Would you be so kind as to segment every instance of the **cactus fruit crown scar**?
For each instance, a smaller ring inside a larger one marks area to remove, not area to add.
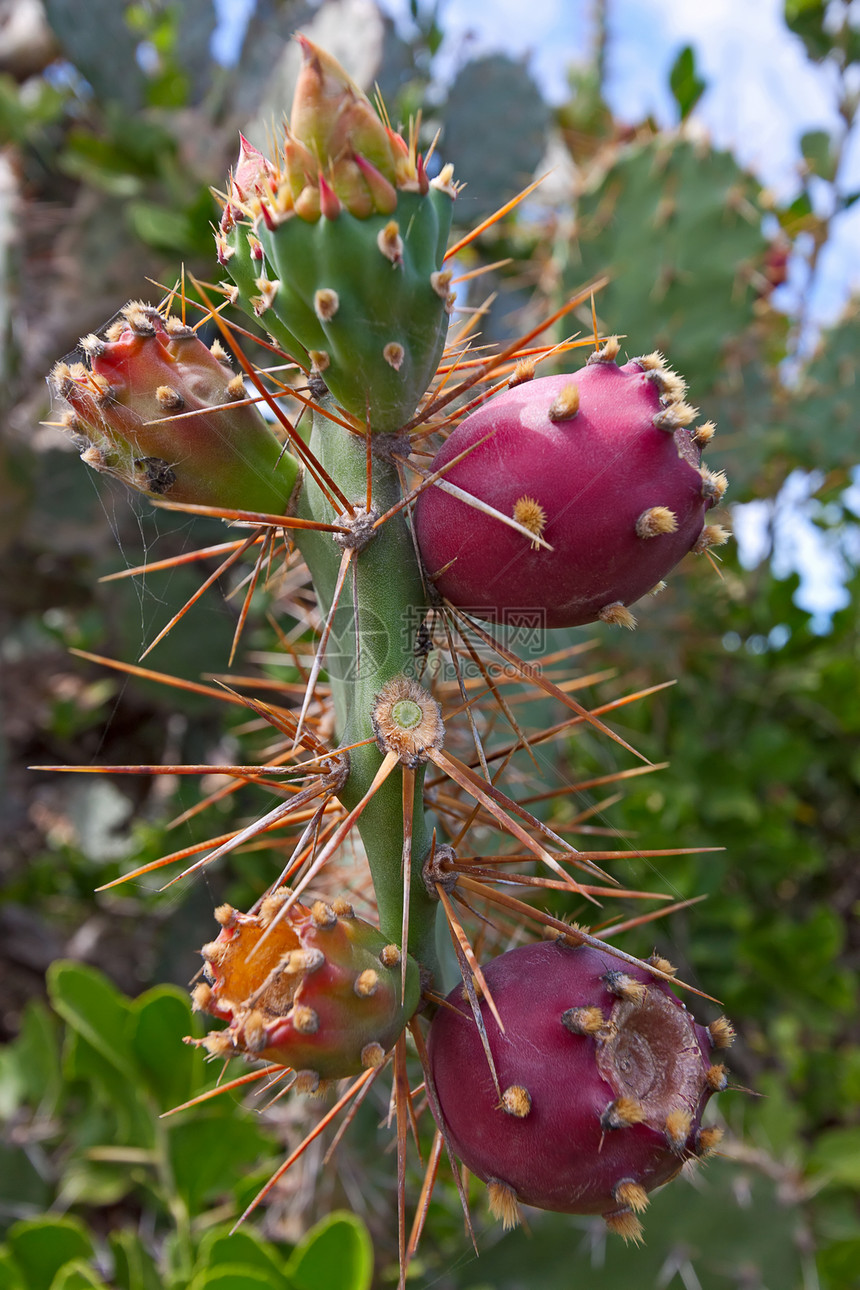
[[[247,552],[258,553],[236,638],[259,580],[285,566],[287,612],[295,619],[309,578],[315,611],[300,629],[312,655],[296,667],[305,691],[294,708],[286,685],[266,704],[239,677],[229,700],[243,704],[277,741],[265,766],[227,768],[235,782],[277,789],[277,805],[194,860],[179,877],[247,844],[288,847],[284,867],[248,913],[222,904],[193,997],[195,1009],[223,1024],[195,1042],[213,1058],[246,1057],[307,1093],[339,1080],[352,1081],[336,1106],[346,1106],[391,1062],[400,1155],[398,1190],[401,1287],[408,1263],[404,1150],[417,1111],[410,1065],[420,1059],[429,1105],[446,1146],[489,1187],[492,1210],[509,1225],[522,1205],[604,1216],[612,1231],[636,1240],[649,1193],[717,1144],[719,1130],[703,1125],[703,1110],[727,1078],[713,1052],[732,1041],[728,1021],[698,1025],[672,988],[666,960],[640,961],[569,925],[510,893],[546,884],[574,895],[647,899],[616,884],[597,862],[626,853],[579,851],[526,804],[497,773],[530,738],[501,689],[511,680],[564,706],[566,717],[640,755],[575,696],[576,676],[557,685],[481,624],[504,624],[527,608],[550,628],[596,622],[633,627],[632,604],[658,586],[684,555],[721,544],[727,533],[706,519],[727,485],[700,457],[714,430],[687,401],[684,382],[656,352],[619,363],[619,340],[594,337],[594,352],[579,371],[535,377],[538,363],[587,342],[535,344],[559,314],[501,353],[473,347],[468,324],[449,325],[457,306],[448,259],[481,230],[447,250],[457,185],[449,164],[430,175],[413,126],[407,143],[330,56],[300,36],[303,61],[283,146],[272,160],[244,139],[223,196],[215,250],[230,282],[181,294],[181,315],[135,301],[50,375],[63,419],[87,463],[166,505],[217,516],[245,527],[225,556],[213,580]],[[525,923],[562,937],[502,953],[483,968],[460,918],[479,912],[483,927]],[[442,998],[436,926],[446,919],[464,984]],[[240,307],[250,328],[240,347],[223,306]],[[325,867],[335,858],[349,865],[349,881],[336,888]],[[256,368],[244,351],[263,330],[264,362]],[[495,717],[510,724],[515,742],[497,747]],[[576,645],[547,656],[571,671]],[[118,883],[173,862],[174,855],[126,874]],[[568,314],[594,295],[588,286],[560,311]],[[446,650],[454,679],[432,670]],[[295,659],[296,630],[281,635]],[[510,673],[497,685],[495,659]]]

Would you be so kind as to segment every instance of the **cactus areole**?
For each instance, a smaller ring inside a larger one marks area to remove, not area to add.
[[[557,942],[524,946],[499,956],[483,971],[507,1032],[502,1035],[485,1001],[480,1003],[499,1082],[497,1092],[472,1013],[460,986],[434,1018],[429,1041],[430,1064],[443,1123],[455,1154],[481,1179],[524,1203],[555,1211],[626,1217],[635,1230],[618,1225],[623,1235],[639,1235],[633,1210],[645,1208],[647,1192],[673,1178],[686,1159],[707,1153],[717,1131],[701,1129],[702,1112],[710,1096],[726,1084],[723,1066],[711,1064],[710,1051],[730,1028],[698,1025],[671,989],[645,969],[623,964],[609,952]]]
[[[633,626],[627,606],[657,586],[685,553],[726,539],[719,526],[705,526],[705,512],[721,497],[726,481],[701,466],[700,445],[709,439],[714,427],[689,428],[696,412],[683,401],[684,383],[654,354],[617,366],[617,340],[596,353],[585,368],[573,374],[529,380],[507,389],[466,418],[448,438],[433,463],[434,472],[468,449],[469,453],[444,473],[441,484],[424,490],[415,508],[415,525],[425,569],[441,596],[483,618],[505,622],[521,610],[540,610],[547,627],[573,626],[598,620]],[[446,489],[451,484],[525,526],[551,550]]]

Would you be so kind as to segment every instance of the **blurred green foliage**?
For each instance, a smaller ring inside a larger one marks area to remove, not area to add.
[[[374,72],[399,119],[429,96],[428,143],[439,122],[465,188],[457,213],[463,223],[513,195],[550,147],[567,149],[572,170],[541,207],[511,213],[463,255],[469,269],[514,257],[472,288],[469,305],[498,288],[497,331],[512,333],[593,276],[611,277],[595,303],[601,324],[634,354],[664,347],[719,430],[707,460],[730,473],[732,499],[768,498],[773,536],[810,522],[780,492],[792,470],[818,471],[818,522],[847,552],[849,601],[823,633],[797,603],[798,579],[775,577],[769,555],[756,569],[741,569],[733,546],[721,549],[718,570],[691,558],[628,638],[599,629],[600,666],[618,667],[617,694],[677,677],[674,688],[618,714],[616,728],[669,770],[629,781],[625,798],[593,819],[634,848],[722,844],[723,852],[617,865],[621,880],[703,903],[626,934],[625,949],[648,953],[655,943],[696,987],[719,996],[742,1036],[731,1057],[736,1091],[721,1098],[729,1158],[655,1198],[643,1252],[605,1241],[590,1221],[533,1215],[527,1232],[500,1235],[475,1192],[481,1259],[469,1252],[451,1178],[442,1178],[432,1203],[414,1281],[464,1290],[516,1290],[518,1286],[671,1287],[851,1290],[860,1264],[860,1001],[857,996],[860,747],[857,521],[844,491],[858,462],[857,304],[809,347],[804,300],[779,294],[787,270],[810,286],[839,216],[857,196],[840,188],[840,162],[856,132],[853,86],[860,46],[845,6],[786,0],[785,20],[814,61],[826,64],[845,130],[805,134],[797,197],[780,207],[728,152],[715,151],[694,127],[703,85],[690,50],[680,51],[671,74],[680,127],[615,121],[602,93],[603,47],[572,72],[570,101],[550,111],[527,67],[502,56],[462,63],[451,86],[434,82],[435,55],[444,45],[444,9],[415,2],[406,38],[381,16],[349,29],[355,56],[384,51]],[[271,799],[247,788],[170,828],[198,799],[196,780],[29,775],[23,765],[252,762],[266,739],[228,704],[105,669],[67,652],[70,647],[131,661],[197,586],[197,566],[104,585],[97,577],[223,539],[223,528],[155,516],[108,487],[98,493],[79,462],[34,426],[48,417],[44,370],[131,295],[160,296],[145,276],[173,284],[181,260],[209,279],[212,197],[234,155],[236,132],[286,80],[290,30],[314,17],[310,6],[259,1],[233,68],[213,64],[207,45],[216,21],[211,2],[87,5],[48,0],[54,44],[41,73],[0,74],[0,134],[11,177],[0,185],[0,393],[6,422],[0,450],[0,602],[4,716],[0,930],[6,1047],[0,1053],[0,1282],[14,1290],[363,1286],[392,1284],[392,1162],[381,1157],[377,1105],[352,1126],[332,1215],[286,1242],[230,1227],[283,1155],[283,1125],[222,1096],[163,1120],[160,1114],[214,1084],[196,1049],[181,1042],[194,1028],[185,993],[219,900],[249,906],[283,861],[274,846],[231,858],[203,882],[158,893],[162,878],[93,895],[122,872],[246,822]],[[241,597],[203,600],[149,661],[161,672],[193,678],[224,672]],[[285,685],[300,673],[272,662],[279,644],[265,617],[274,595],[257,593],[241,667]],[[616,768],[607,746],[580,733],[553,767],[568,782]],[[558,824],[601,800],[585,792],[552,809]],[[377,1242],[376,1271],[359,1204]]]

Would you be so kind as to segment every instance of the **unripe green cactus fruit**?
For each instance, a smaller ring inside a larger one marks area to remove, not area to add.
[[[217,237],[218,255],[237,285],[239,305],[258,318],[297,361],[319,373],[344,409],[375,432],[395,432],[412,415],[431,380],[443,351],[451,306],[450,275],[442,268],[456,189],[449,166],[430,182],[420,155],[376,116],[369,102],[333,59],[302,38],[304,65],[298,82],[283,156],[274,164],[243,140]]]
[[[541,610],[546,627],[571,626],[601,620],[626,626],[635,625],[627,607],[656,586],[687,552],[723,542],[727,535],[719,525],[705,526],[705,512],[722,497],[726,479],[701,465],[701,448],[714,432],[710,424],[691,429],[696,413],[683,399],[684,382],[654,353],[617,366],[618,343],[615,339],[594,354],[584,369],[572,374],[525,381],[492,398],[455,428],[432,464],[434,472],[468,448],[472,450],[444,474],[444,484],[454,485],[521,523],[552,548],[535,543],[441,487],[426,488],[416,504],[415,525],[425,569],[441,595],[478,616],[503,621],[518,610]]]
[[[174,502],[283,514],[296,480],[298,466],[247,399],[242,378],[234,373],[220,344],[210,351],[193,330],[176,317],[163,317],[156,309],[133,301],[101,337],[93,335],[80,341],[90,365],[57,363],[50,376],[51,386],[73,409],[64,416],[63,426],[78,437],[84,461],[96,469],[113,475],[139,491]]]
[[[647,1193],[673,1178],[686,1160],[707,1154],[718,1139],[718,1130],[702,1128],[701,1115],[711,1096],[726,1085],[723,1064],[711,1061],[711,1050],[729,1045],[734,1033],[724,1018],[707,1028],[698,1024],[668,986],[645,969],[619,962],[609,951],[547,942],[511,950],[484,967],[484,975],[506,1029],[502,1034],[485,1001],[480,1002],[501,1093],[497,1092],[474,1019],[461,987],[450,994],[433,1021],[429,1041],[430,1063],[440,1117],[453,1149],[470,1170],[490,1185],[491,1205],[507,1225],[516,1220],[516,1202],[562,1212],[603,1214],[609,1226],[627,1238],[639,1238],[640,1225],[635,1214],[647,1205]],[[671,966],[661,960],[654,965],[664,971]]]
[[[291,893],[282,887],[264,900],[258,914],[243,914],[226,905],[215,912],[222,929],[216,940],[203,947],[206,974],[212,984],[199,984],[193,995],[195,1007],[229,1022],[226,1030],[210,1033],[202,1043],[215,1056],[244,1055],[291,1067],[301,1075],[303,1087],[313,1092],[320,1080],[339,1079],[380,1064],[419,1003],[418,964],[408,959],[403,990],[401,953],[379,930],[357,916],[346,900],[286,904]]]

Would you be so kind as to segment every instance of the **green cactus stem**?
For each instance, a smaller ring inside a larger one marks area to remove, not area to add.
[[[337,626],[327,659],[340,745],[350,745],[378,735],[372,720],[377,699],[386,685],[413,672],[415,636],[428,608],[412,537],[402,510],[381,525],[354,557],[354,576],[346,577],[336,612]],[[421,867],[431,845],[431,829],[422,806],[423,765],[394,769],[359,816],[358,825],[372,874],[382,933],[394,942],[401,943],[404,881],[401,865],[404,846],[403,773],[413,777],[409,942],[408,951],[432,972],[435,962],[434,936],[437,904],[428,894],[421,879]],[[367,460],[365,439],[332,422],[322,412],[315,415],[309,447],[363,516],[367,492]],[[330,610],[343,552],[329,534],[308,529],[299,532],[296,541],[309,567],[323,610]],[[349,810],[356,806],[367,793],[382,764],[383,753],[377,743],[351,749],[349,777],[337,796]],[[388,451],[392,441],[376,440],[372,466],[372,509],[381,515],[402,499],[397,467]],[[327,523],[342,522],[317,484],[306,476],[297,505],[299,516]]]

